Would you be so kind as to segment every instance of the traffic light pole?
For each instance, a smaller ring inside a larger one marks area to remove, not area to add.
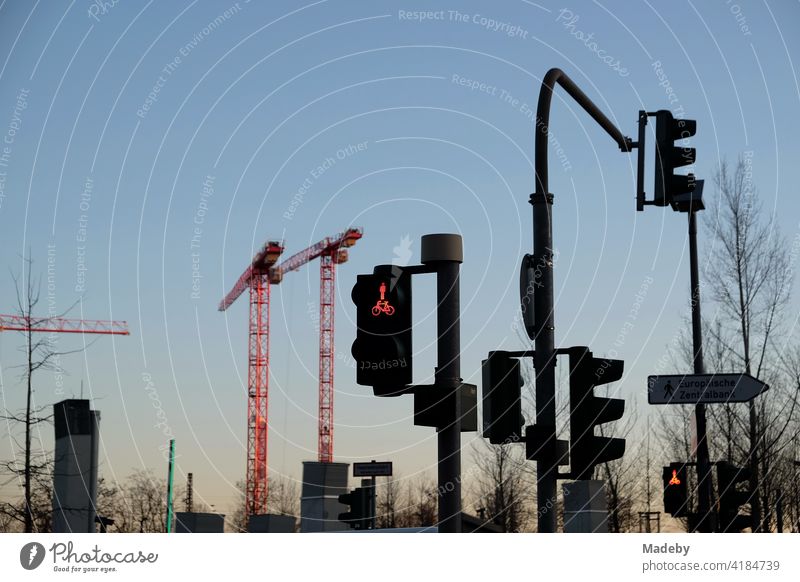
[[[533,262],[537,275],[534,303],[535,354],[534,361],[536,376],[536,425],[555,439],[556,427],[555,385],[554,290],[553,273],[552,215],[553,195],[549,192],[548,177],[548,148],[550,107],[554,88],[557,83],[616,141],[622,151],[630,151],[634,145],[630,138],[624,136],[619,130],[562,70],[555,68],[549,70],[543,79],[538,99],[535,138],[535,158],[536,192],[529,197],[533,208],[533,235],[534,249]],[[554,452],[537,460],[537,487],[538,531],[542,533],[554,533],[556,529],[556,514],[558,465],[557,457]]]
[[[443,426],[437,427],[438,453],[438,532],[443,533],[461,533],[461,412],[459,388],[461,384],[460,359],[460,306],[459,275],[463,254],[461,236],[452,234],[423,235],[421,242],[421,262],[426,265],[435,264],[437,275],[437,365],[434,384],[446,400],[449,412],[443,419]]]
[[[716,513],[712,511],[713,503],[713,485],[711,475],[711,468],[707,437],[706,415],[705,404],[697,403],[695,410],[695,415],[697,430],[697,462],[699,482],[699,511],[700,515],[699,528],[701,532],[713,532],[717,530]],[[700,291],[697,240],[696,211],[692,210],[688,212],[689,222],[691,297],[692,328],[694,360],[694,374],[705,374],[703,354],[701,309],[700,304]]]

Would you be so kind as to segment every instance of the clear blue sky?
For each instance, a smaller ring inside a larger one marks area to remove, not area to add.
[[[356,274],[393,259],[404,237],[411,237],[411,262],[419,261],[418,237],[429,232],[460,232],[465,242],[462,288],[463,375],[478,384],[480,361],[490,349],[523,347],[512,325],[518,310],[516,278],[520,256],[532,246],[529,194],[533,189],[533,112],[542,75],[553,66],[565,70],[627,135],[635,136],[638,109],[680,108],[698,122],[696,174],[709,179],[721,158],[752,152],[753,177],[765,205],[791,239],[798,233],[798,81],[800,6],[796,3],[716,2],[538,4],[521,0],[498,3],[382,2],[105,2],[78,0],[69,3],[6,1],[0,4],[0,143],[0,218],[2,271],[21,269],[21,255],[31,253],[36,274],[47,278],[48,256],[54,262],[52,299],[60,311],[80,300],[73,317],[127,319],[131,337],[102,338],[84,353],[65,358],[64,395],[85,393],[102,412],[103,474],[122,477],[138,467],[167,471],[159,447],[166,443],[153,397],[177,442],[180,475],[193,471],[199,497],[225,511],[233,498],[233,483],[244,475],[247,302],[242,299],[223,315],[215,306],[267,238],[284,238],[288,254],[353,224],[366,231],[337,275],[335,438],[336,460],[389,459],[404,476],[432,469],[435,457],[434,431],[413,427],[411,399],[377,399],[356,384],[349,353],[354,331],[349,293]],[[554,101],[551,126],[562,153],[551,152],[550,188],[554,193],[558,344],[585,346],[626,359],[626,376],[617,388],[644,415],[645,380],[680,327],[689,296],[685,217],[655,208],[635,213],[635,163],[561,93]],[[270,396],[270,471],[300,477],[300,461],[316,459],[318,266],[313,264],[273,288]],[[428,280],[415,286],[416,377],[422,383],[433,370],[433,288]],[[3,406],[18,409],[24,402],[18,371],[20,338],[10,333],[0,337]],[[36,400],[46,405],[61,399],[52,373],[42,373],[37,383]],[[0,276],[0,312],[14,312],[13,281]],[[13,454],[5,427],[0,433],[2,459]],[[635,322],[628,317],[644,284],[646,288]],[[80,339],[61,337],[62,349],[79,347]],[[44,281],[42,310],[47,310],[48,288]],[[652,155],[648,155],[648,189],[652,178]]]

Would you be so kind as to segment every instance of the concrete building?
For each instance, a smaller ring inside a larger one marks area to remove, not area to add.
[[[70,399],[54,404],[55,440],[53,498],[53,533],[96,533],[96,497],[97,489],[99,426],[100,412],[91,410],[89,400]]]
[[[176,512],[175,517],[175,533],[224,533],[224,514],[192,512]]]
[[[344,512],[348,509],[338,501],[338,496],[347,492],[349,463],[322,463],[321,462],[303,462],[303,478],[301,498],[301,532],[345,531],[349,528],[337,518],[340,513]]]

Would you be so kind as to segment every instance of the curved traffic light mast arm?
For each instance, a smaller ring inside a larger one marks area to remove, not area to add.
[[[555,68],[548,71],[543,80],[538,101],[535,134],[535,156],[536,192],[529,197],[533,208],[533,233],[534,251],[532,259],[537,271],[537,290],[534,294],[534,320],[530,334],[535,343],[534,367],[536,372],[536,422],[533,434],[538,435],[540,442],[549,443],[549,448],[536,457],[537,465],[537,503],[539,508],[554,507],[557,500],[557,485],[560,444],[556,436],[555,377],[556,352],[554,332],[554,311],[552,221],[552,210],[553,198],[548,189],[548,147],[550,108],[555,85],[559,84],[615,141],[623,152],[630,152],[636,145],[617,128],[562,70]],[[555,532],[557,526],[554,511],[539,511],[538,530],[544,533]]]
[[[548,194],[548,142],[550,111],[553,91],[557,83],[615,140],[622,152],[630,152],[637,145],[628,137],[623,135],[620,131],[579,87],[561,70],[557,68],[549,69],[542,82],[537,107],[537,122],[535,144],[535,169],[537,181],[537,193]]]

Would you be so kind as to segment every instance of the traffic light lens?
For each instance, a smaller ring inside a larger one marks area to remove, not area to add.
[[[357,333],[351,352],[356,362],[356,380],[358,384],[378,387],[391,388],[391,393],[412,382],[412,319],[411,274],[394,265],[376,266],[373,275],[359,275],[351,296],[356,306],[357,320]]]
[[[680,485],[682,481],[678,478],[677,474],[677,470],[672,470],[672,477],[669,482],[669,485]]]
[[[373,317],[379,317],[383,314],[391,316],[395,313],[395,309],[385,297],[387,288],[386,283],[382,281],[378,289],[380,294],[380,297],[372,308],[371,311]]]

